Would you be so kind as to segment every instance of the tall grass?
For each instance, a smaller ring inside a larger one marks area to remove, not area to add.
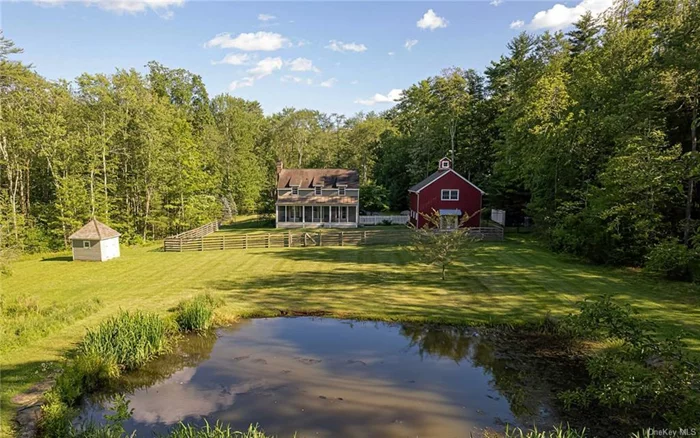
[[[530,430],[524,430],[519,428],[511,429],[507,426],[505,433],[504,438],[586,438],[587,436],[585,428],[581,430],[572,429],[568,425],[565,427],[560,425],[559,428],[555,426],[553,430],[547,431],[540,431],[535,427]]]
[[[0,296],[0,353],[7,352],[27,344],[31,341],[45,337],[59,329],[91,314],[101,306],[100,300],[96,299],[62,304],[42,304],[33,296],[18,296],[11,300],[7,300]]]
[[[174,333],[174,327],[156,314],[138,311],[134,312],[123,311],[116,316],[108,319],[94,330],[89,330],[79,348],[80,353],[86,355],[94,355],[111,360],[119,366],[127,370],[133,369],[141,366],[156,356],[169,351],[172,342],[171,338]]]
[[[203,331],[210,328],[213,315],[214,309],[220,305],[220,301],[217,300],[211,295],[207,293],[196,296],[192,299],[181,302],[176,309],[175,320],[180,330],[184,332],[199,331]]]
[[[263,431],[259,429],[258,425],[250,425],[247,431],[233,431],[229,425],[224,425],[218,422],[212,427],[207,421],[205,425],[200,427],[189,424],[181,423],[167,434],[159,436],[162,438],[273,438],[269,435],[266,435]]]

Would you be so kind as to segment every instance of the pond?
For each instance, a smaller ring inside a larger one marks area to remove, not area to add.
[[[134,411],[124,428],[144,436],[152,436],[153,432],[164,432],[181,421],[202,423],[204,419],[229,423],[239,431],[256,422],[268,433],[280,436],[368,436],[396,437],[411,436],[480,436],[485,429],[502,431],[506,424],[522,426],[548,426],[568,421],[557,412],[554,394],[579,371],[580,363],[548,357],[550,343],[461,327],[413,324],[390,324],[304,317],[247,320],[207,336],[189,336],[181,341],[173,353],[162,357],[124,378],[122,390]],[[78,421],[100,420],[110,407],[110,396],[101,396],[87,402]]]

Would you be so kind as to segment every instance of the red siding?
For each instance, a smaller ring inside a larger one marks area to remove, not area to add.
[[[417,195],[416,203],[419,204],[418,212],[431,215],[433,210],[448,209],[457,209],[474,216],[467,222],[466,226],[475,227],[480,226],[480,214],[476,213],[481,209],[482,201],[482,193],[472,185],[453,172],[449,172],[421,190]],[[445,201],[441,200],[441,189],[459,189],[459,200],[455,201]],[[422,227],[426,221],[419,215],[418,222],[418,227]],[[415,193],[411,193],[411,208],[413,209],[413,201]]]

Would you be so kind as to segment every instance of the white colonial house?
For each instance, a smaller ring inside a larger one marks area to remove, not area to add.
[[[358,226],[359,210],[359,176],[357,171],[345,169],[284,169],[281,162],[277,164],[276,228],[303,228],[319,227],[354,228]]]

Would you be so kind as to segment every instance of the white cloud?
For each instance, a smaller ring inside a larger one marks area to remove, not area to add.
[[[418,40],[413,39],[409,39],[408,41],[407,39],[404,45],[405,48],[410,51],[414,45],[415,46],[418,42]]]
[[[520,20],[515,20],[510,23],[510,28],[513,29],[517,29],[521,28],[525,25],[524,21]]]
[[[359,81],[358,80],[354,80],[350,82],[351,85],[355,85],[359,84]]]
[[[336,82],[337,84],[337,79],[335,78],[331,78],[327,80],[320,83],[321,88],[322,87],[329,88],[333,87]]]
[[[291,71],[296,71],[300,72],[311,71],[318,73],[321,71],[314,65],[312,61],[306,58],[299,57],[290,61],[286,61],[288,66]]]
[[[216,65],[218,64],[241,65],[245,65],[251,60],[251,56],[245,53],[230,53],[225,56],[222,60],[218,61],[212,61],[212,64]]]
[[[355,52],[363,52],[367,50],[367,47],[363,44],[359,44],[354,42],[350,43],[345,43],[341,41],[334,40],[330,40],[328,45],[324,47],[333,51],[342,52],[350,51]]]
[[[527,26],[532,29],[548,29],[559,30],[570,26],[589,10],[595,16],[596,16],[613,6],[613,0],[583,0],[578,4],[570,8],[562,4],[556,4],[549,9],[538,12]]]
[[[255,80],[254,78],[250,77],[244,77],[239,80],[235,80],[229,84],[229,91],[233,91],[239,88],[250,87],[254,84]]]
[[[391,51],[389,52],[388,53],[389,56],[394,56],[395,54],[395,52]]]
[[[271,21],[276,19],[276,16],[268,14],[261,13],[257,17],[259,21],[268,22],[266,21]]]
[[[233,81],[229,86],[229,90],[233,91],[234,90],[240,88],[253,86],[256,81],[270,75],[274,72],[281,69],[283,65],[283,60],[279,57],[267,57],[257,62],[255,66],[246,71],[249,75],[238,80]]]
[[[427,29],[434,30],[438,28],[442,28],[447,27],[448,22],[444,18],[439,16],[430,8],[423,16],[420,20],[417,21],[417,26],[422,29]]]
[[[170,8],[175,6],[179,7],[184,4],[184,0],[84,0],[84,3],[89,6],[96,6],[101,9],[119,14],[126,13],[134,14],[151,10],[158,14],[161,18],[169,19],[173,17],[174,13]],[[35,2],[43,6],[59,6],[64,4],[66,0],[35,0]]]
[[[401,99],[403,93],[401,89],[392,89],[387,95],[383,95],[378,93],[373,96],[369,99],[359,99],[354,102],[363,105],[372,106],[378,103],[393,103]]]
[[[256,66],[248,70],[248,71],[255,80],[260,79],[267,76],[271,74],[275,71],[281,69],[283,65],[283,60],[279,57],[267,57],[257,62]]]
[[[252,33],[241,33],[233,39],[229,33],[222,33],[217,35],[205,44],[205,47],[233,48],[246,51],[273,51],[290,46],[290,40],[277,33],[267,32],[261,32]]]
[[[496,7],[503,3],[504,0],[493,0],[489,3],[493,6],[497,6]]]
[[[313,81],[309,78],[305,79],[300,77],[289,75],[285,75],[280,78],[280,81],[285,83],[289,82],[300,83],[304,83],[308,85],[313,85]]]

